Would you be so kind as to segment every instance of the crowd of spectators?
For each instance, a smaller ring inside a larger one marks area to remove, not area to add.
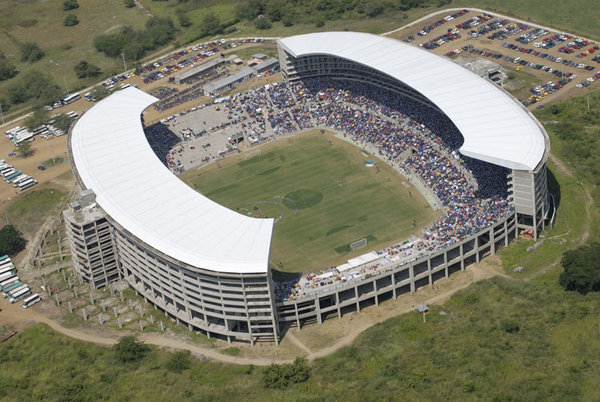
[[[380,269],[389,269],[389,263],[404,259],[415,259],[452,245],[488,226],[512,211],[507,198],[507,169],[474,159],[458,155],[458,150],[464,141],[460,132],[445,114],[420,94],[401,84],[393,91],[361,82],[320,78],[266,86],[233,96],[220,104],[220,110],[226,115],[228,123],[236,125],[239,133],[252,142],[313,127],[330,127],[343,134],[360,146],[376,149],[381,157],[410,177],[414,177],[426,185],[442,204],[445,216],[424,230],[422,238],[393,245],[377,252],[381,257],[380,262],[342,273],[332,266],[319,274],[307,274],[299,280],[276,285],[277,300],[284,300],[300,296],[311,289],[368,277]]]

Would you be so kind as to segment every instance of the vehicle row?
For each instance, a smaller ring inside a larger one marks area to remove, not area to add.
[[[17,274],[16,269],[14,264],[8,255],[0,256],[0,289],[3,297],[8,299],[11,304],[23,300],[22,307],[27,308],[41,301],[41,297],[37,294],[32,295],[29,286],[21,281]]]
[[[506,42],[502,42],[502,46],[522,53],[529,54],[558,63],[572,67],[584,69],[591,72],[594,68],[583,63],[578,63],[561,57],[557,57],[552,55],[548,53],[541,52],[537,50],[530,48],[525,48],[521,46]]]
[[[419,36],[425,36],[430,32],[437,27],[442,25],[463,15],[465,15],[470,12],[465,9],[449,15],[441,19],[423,27],[421,31],[416,34]]]

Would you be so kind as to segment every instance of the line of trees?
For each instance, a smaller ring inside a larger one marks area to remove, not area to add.
[[[284,0],[246,0],[238,4],[236,9],[237,17],[242,20],[253,21],[258,29],[270,29],[270,23],[280,21],[286,26],[291,26],[298,21],[309,22],[314,22],[321,26],[326,21],[335,20],[352,15],[364,15],[368,17],[375,17],[387,11],[406,11],[413,8],[447,4],[452,0],[398,0],[394,1],[376,0],[324,0],[310,1]]]
[[[139,60],[150,51],[158,48],[167,44],[175,38],[177,31],[173,22],[170,18],[152,17],[147,21],[143,30],[136,30],[129,26],[125,26],[118,32],[101,35],[95,38],[94,45],[98,51],[103,52],[106,56],[115,58],[120,57],[123,52],[129,60]]]

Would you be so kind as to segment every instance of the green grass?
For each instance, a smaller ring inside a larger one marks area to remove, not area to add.
[[[77,78],[73,69],[79,61],[85,60],[100,67],[105,73],[113,70],[118,71],[122,70],[122,60],[109,58],[97,52],[93,46],[94,37],[107,31],[125,25],[141,28],[147,19],[138,8],[125,9],[122,0],[79,0],[80,7],[74,11],[80,21],[78,25],[70,27],[63,26],[62,21],[67,12],[62,11],[62,1],[0,1],[0,51],[4,52],[10,60],[14,62],[21,73],[34,69],[50,73],[61,88],[66,92],[65,81],[70,91],[89,85],[98,79],[82,80]],[[46,53],[44,58],[32,64],[20,63],[20,54],[17,44],[28,41],[36,42]],[[38,21],[32,26],[19,26],[20,22],[34,19]],[[0,82],[0,94],[4,91],[11,80]],[[18,79],[19,75],[12,80]]]
[[[15,225],[16,228],[25,233],[34,233],[43,224],[46,217],[54,215],[58,213],[58,207],[63,204],[66,200],[68,193],[62,190],[51,187],[47,187],[34,190],[18,198],[9,206],[5,212],[8,219],[11,224]]]
[[[295,138],[294,145],[289,145],[283,141],[263,152],[261,156],[246,160],[224,160],[221,168],[204,169],[189,175],[183,180],[211,199],[245,215],[278,218],[283,207],[283,218],[275,224],[271,255],[272,264],[286,271],[301,271],[321,269],[329,265],[342,263],[350,257],[403,240],[415,231],[410,224],[414,218],[420,228],[436,215],[423,199],[409,199],[409,190],[401,184],[403,178],[381,161],[380,172],[364,166],[365,159],[358,148],[333,138],[334,146],[327,145],[330,137],[319,134],[304,134]],[[347,244],[368,236],[370,241],[366,248],[350,253]],[[262,201],[275,202],[280,205],[257,203]]]
[[[138,364],[120,364],[110,349],[74,340],[55,333],[42,323],[31,327],[0,345],[0,364],[2,368],[0,396],[3,400],[61,399],[178,400],[194,399],[211,400],[240,399],[252,401],[299,400],[386,400],[397,394],[408,400],[598,400],[600,375],[600,338],[593,335],[600,324],[600,295],[566,293],[556,287],[501,278],[497,278],[476,284],[452,297],[443,307],[431,305],[426,324],[418,313],[409,313],[379,324],[361,334],[352,345],[310,364],[311,372],[309,382],[293,385],[283,391],[262,389],[262,367],[227,365],[192,359],[190,368],[178,374],[166,369],[171,353],[155,348]]]

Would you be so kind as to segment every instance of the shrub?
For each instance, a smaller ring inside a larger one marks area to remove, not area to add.
[[[505,332],[510,333],[516,333],[520,331],[520,327],[519,323],[513,320],[505,320],[501,322],[501,327]]]
[[[167,369],[171,371],[177,372],[181,372],[190,368],[190,352],[186,350],[187,351],[179,351],[172,354],[166,365]]]
[[[0,52],[0,81],[7,79],[9,79],[17,75],[18,71],[14,65],[8,60],[6,58],[4,54]]]
[[[44,57],[44,53],[35,42],[23,42],[19,47],[21,54],[21,62],[27,62],[32,63],[39,60]]]
[[[98,67],[85,61],[81,61],[73,68],[78,78],[83,79],[81,78],[96,77],[101,74],[101,69]]]
[[[263,18],[257,18],[254,22],[256,28],[262,30],[266,30],[271,28],[272,27],[272,23],[266,18],[262,17]]]
[[[124,6],[128,8],[131,8],[135,6],[135,1],[133,0],[124,0]]]
[[[295,363],[282,365],[272,364],[264,369],[263,374],[263,387],[274,389],[286,389],[290,383],[299,383],[307,381],[310,376],[310,369],[307,360],[304,358],[296,358]]]
[[[74,13],[68,13],[65,17],[63,21],[63,25],[66,26],[73,26],[78,24],[80,22],[79,21],[77,17]]]
[[[113,350],[118,361],[122,363],[131,363],[139,361],[143,359],[149,350],[149,347],[140,342],[138,342],[134,336],[125,336],[119,339],[118,343],[113,346]]]
[[[600,260],[600,243],[593,243],[589,246],[583,246],[578,249],[566,251],[563,255],[561,261],[564,269],[559,278],[559,283],[565,290],[572,291],[577,291],[582,294],[600,291],[600,271],[598,263]]]
[[[77,0],[65,0],[63,3],[63,10],[67,11],[75,9],[79,7]]]

